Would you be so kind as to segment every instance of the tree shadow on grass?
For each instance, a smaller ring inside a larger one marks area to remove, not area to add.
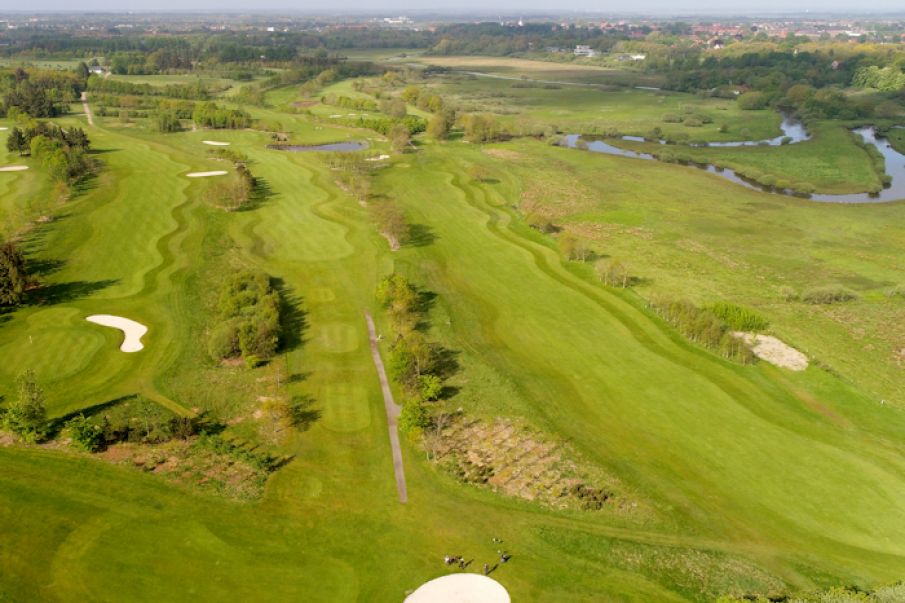
[[[308,430],[312,425],[320,419],[322,415],[322,411],[314,407],[316,401],[311,395],[303,395],[299,396],[293,396],[290,406],[292,423],[298,430],[303,432]]]
[[[45,278],[59,271],[65,265],[65,261],[57,259],[28,259],[26,268],[28,274],[32,277]]]
[[[438,237],[429,226],[421,224],[411,224],[409,227],[409,239],[406,244],[415,247],[425,247],[434,243],[438,238]]]
[[[274,287],[279,296],[280,304],[281,340],[281,351],[292,351],[305,343],[305,336],[308,326],[306,314],[303,309],[303,300],[292,291],[281,278],[273,278]]]
[[[434,372],[440,377],[445,380],[458,373],[461,368],[458,359],[460,352],[446,348],[438,345],[433,352],[434,365],[436,370]]]
[[[118,279],[108,279],[100,281],[75,281],[63,283],[55,283],[46,285],[30,290],[26,297],[26,304],[34,306],[46,306],[69,302],[86,297],[118,283]]]
[[[277,194],[273,190],[265,179],[256,176],[255,181],[255,185],[250,195],[248,200],[237,212],[253,211],[263,206],[266,202]]]
[[[287,384],[296,383],[300,383],[306,380],[311,373],[309,372],[303,372],[297,373],[290,374],[286,381]]]

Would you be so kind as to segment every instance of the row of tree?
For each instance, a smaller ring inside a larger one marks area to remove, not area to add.
[[[78,99],[85,86],[85,80],[73,71],[29,70],[17,68],[13,70],[0,71],[0,114],[13,118],[22,114],[35,118],[55,117],[63,113],[68,105]]]
[[[240,109],[232,109],[218,106],[214,103],[206,102],[208,103],[199,103],[195,106],[192,117],[194,123],[201,127],[205,127],[217,129],[239,129],[251,127],[252,121],[251,116],[246,112]]]
[[[438,343],[430,341],[426,335],[428,302],[429,296],[420,291],[401,274],[393,274],[382,280],[377,289],[377,298],[384,310],[393,335],[388,362],[389,371],[392,379],[401,386],[406,395],[400,419],[400,427],[403,431],[416,432],[427,428],[430,424],[431,409],[428,404],[439,399],[443,395],[446,372],[443,358],[449,354]]]
[[[650,304],[654,311],[692,342],[712,350],[731,360],[748,365],[756,360],[754,354],[740,338],[734,336],[730,325],[723,321],[712,309],[700,308],[686,300],[659,300]]]

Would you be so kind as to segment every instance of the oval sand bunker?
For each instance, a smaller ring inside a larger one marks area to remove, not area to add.
[[[228,146],[232,143],[227,142],[215,141],[207,140],[203,140],[202,143],[207,145],[216,146]]]
[[[503,586],[491,578],[477,574],[464,573],[462,574],[452,574],[429,581],[421,586],[405,599],[405,603],[510,603],[510,596]]]
[[[147,327],[135,321],[121,317],[109,315],[93,315],[86,318],[89,322],[103,326],[119,329],[124,333],[124,340],[120,348],[121,351],[128,353],[138,352],[144,347],[141,341],[142,336],[147,333],[148,329]]]
[[[193,172],[187,174],[187,177],[192,178],[197,178],[217,176],[226,175],[228,172],[220,170],[220,171]]]
[[[24,171],[29,169],[29,166],[23,165],[13,165],[11,166],[6,166],[0,167],[0,172],[11,172]]]

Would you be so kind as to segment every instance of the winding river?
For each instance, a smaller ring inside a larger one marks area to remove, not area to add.
[[[719,169],[712,165],[691,165],[750,189],[776,194],[799,197],[820,202],[851,203],[867,203],[888,202],[905,199],[905,156],[891,147],[885,138],[878,136],[871,125],[852,130],[870,144],[874,145],[885,158],[886,173],[891,177],[891,184],[878,193],[824,194],[800,194],[763,186],[737,175],[733,169]],[[810,136],[802,124],[786,116],[781,125],[782,135],[768,140],[729,142],[712,142],[705,145],[712,147],[733,147],[766,145],[779,146],[788,137],[787,145],[809,140]],[[625,157],[647,160],[657,160],[653,155],[621,148],[600,140],[583,140],[589,151]],[[565,139],[565,145],[571,148],[577,148],[581,139],[580,135],[568,135]],[[624,140],[643,141],[643,138],[625,136]]]

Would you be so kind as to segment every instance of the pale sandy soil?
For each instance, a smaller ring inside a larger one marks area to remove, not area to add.
[[[187,177],[192,178],[199,178],[226,175],[227,171],[220,171],[193,172],[187,174]]]
[[[10,166],[6,166],[0,167],[0,172],[12,172],[28,170],[30,166],[20,165],[14,165]]]
[[[203,140],[202,143],[207,145],[216,146],[228,146],[232,143],[226,142],[207,140]]]
[[[751,347],[753,353],[760,359],[780,367],[795,371],[804,371],[808,366],[808,359],[804,354],[773,336],[741,332],[734,332],[734,336],[740,338]]]
[[[148,329],[146,326],[132,320],[126,318],[110,315],[93,315],[86,318],[89,322],[103,326],[119,329],[124,333],[124,340],[120,348],[121,351],[128,353],[138,352],[144,347],[141,341],[142,336],[147,333]]]

